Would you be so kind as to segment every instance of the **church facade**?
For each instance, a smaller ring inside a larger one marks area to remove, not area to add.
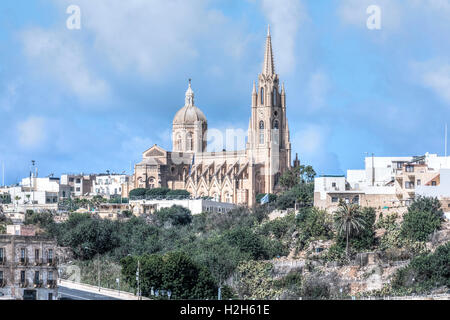
[[[172,125],[172,151],[165,150],[159,146],[155,145],[144,152],[142,161],[134,166],[134,174],[127,189],[167,187],[171,189],[183,189],[189,191],[193,197],[210,197],[217,201],[233,203],[240,205],[254,206],[257,193],[273,193],[279,190],[279,179],[282,173],[291,167],[291,147],[286,109],[286,96],[284,85],[280,84],[279,76],[275,72],[270,31],[269,28],[266,41],[263,69],[259,75],[257,84],[253,84],[251,104],[251,113],[245,150],[214,152],[207,152],[207,139],[208,123],[205,115],[195,104],[191,81],[186,92],[185,105],[176,113]]]

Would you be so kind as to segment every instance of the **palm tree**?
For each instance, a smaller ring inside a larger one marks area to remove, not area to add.
[[[366,226],[360,211],[360,206],[353,204],[349,204],[341,201],[337,210],[335,213],[334,218],[336,228],[339,235],[345,235],[346,239],[346,252],[347,260],[349,257],[349,238],[351,234],[357,234],[364,230]]]

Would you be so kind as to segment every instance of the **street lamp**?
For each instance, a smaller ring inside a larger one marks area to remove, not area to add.
[[[100,292],[100,255],[98,250],[90,248],[86,246],[84,248],[88,250],[89,250],[93,251],[97,253],[98,265],[98,289]]]
[[[138,259],[138,264],[136,274],[136,279],[138,286],[138,300],[141,300],[141,296],[140,279],[140,261],[138,256],[137,261]],[[131,254],[126,255],[131,257]],[[152,289],[153,291],[153,288]]]

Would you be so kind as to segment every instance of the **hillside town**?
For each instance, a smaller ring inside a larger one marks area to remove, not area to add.
[[[287,90],[276,71],[271,31],[269,26],[265,37],[261,68],[248,93],[250,104],[244,118],[249,120],[244,147],[239,150],[208,151],[208,109],[196,107],[196,98],[203,93],[190,78],[186,83],[185,97],[171,123],[171,146],[148,145],[132,172],[68,173],[57,175],[39,172],[39,162],[30,159],[30,168],[16,184],[0,186],[0,300],[348,300],[401,299],[450,300],[450,157],[431,153],[406,156],[368,156],[361,160],[360,169],[348,169],[345,175],[317,175],[314,163],[303,163],[301,152],[292,157],[292,145],[288,115]]]

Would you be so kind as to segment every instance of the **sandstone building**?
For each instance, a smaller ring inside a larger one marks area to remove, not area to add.
[[[39,236],[7,235],[0,235],[0,295],[4,298],[26,300],[56,300],[58,291],[57,286],[58,271],[57,266],[56,248],[56,243],[52,240]]]
[[[130,182],[123,189],[129,191],[136,188],[148,188],[167,187],[171,189],[183,189],[189,191],[193,197],[211,197],[217,201],[252,206],[255,202],[256,195],[260,193],[274,193],[279,187],[279,177],[283,172],[291,167],[291,147],[286,109],[286,92],[275,71],[270,31],[269,27],[266,42],[264,59],[262,71],[259,75],[257,84],[254,83],[251,98],[251,113],[245,150],[216,152],[207,152],[206,140],[208,128],[207,117],[195,104],[194,95],[190,80],[186,93],[185,104],[175,115],[172,125],[172,152],[155,145],[144,152],[142,161],[135,165],[134,174]]]

